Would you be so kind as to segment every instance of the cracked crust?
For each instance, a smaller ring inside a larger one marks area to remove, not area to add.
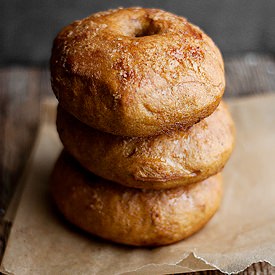
[[[159,191],[128,188],[97,177],[87,172],[81,167],[67,154],[63,152],[57,162],[53,171],[52,178],[51,189],[53,197],[59,209],[70,222],[91,233],[109,240],[120,243],[138,246],[154,246],[170,244],[181,240],[196,232],[205,225],[218,209],[222,194],[222,180],[219,174],[199,183],[177,188]]]
[[[213,114],[191,127],[186,131],[180,131],[172,132],[168,134],[151,137],[137,137],[133,138],[116,136],[98,131],[82,123],[65,111],[59,105],[57,115],[57,129],[61,140],[66,150],[79,161],[81,165],[97,175],[130,187],[153,189],[157,189],[170,188],[201,181],[219,172],[224,166],[231,154],[234,143],[234,125],[225,103],[222,102]]]
[[[184,18],[157,9],[127,8],[98,13],[73,23],[62,30],[55,39],[52,51],[51,64],[51,80],[53,90],[62,107],[83,122],[99,130],[117,135],[130,136],[148,136],[163,133],[172,129],[185,129],[202,119],[210,115],[217,107],[222,97],[225,85],[223,60],[219,51],[211,39],[198,28],[190,23]]]

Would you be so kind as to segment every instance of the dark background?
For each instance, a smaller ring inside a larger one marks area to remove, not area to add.
[[[64,26],[75,20],[80,19],[92,13],[99,11],[122,6],[132,6],[155,7],[164,9],[186,17],[192,22],[200,26],[205,32],[209,34],[220,48],[226,57],[231,56],[241,55],[246,52],[262,52],[274,54],[275,50],[275,0],[195,0],[191,1],[183,0],[174,0],[160,1],[154,0],[140,1],[142,0],[130,1],[117,0],[111,1],[104,1],[42,0],[30,0],[26,1],[22,0],[0,0],[0,43],[0,66],[19,64],[28,65],[46,65],[49,59],[52,41],[59,30]]]

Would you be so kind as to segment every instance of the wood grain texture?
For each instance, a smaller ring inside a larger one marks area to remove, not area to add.
[[[2,215],[5,208],[14,190],[17,181],[27,160],[34,142],[39,120],[39,104],[42,92],[46,93],[45,88],[46,84],[45,80],[46,74],[39,69],[11,68],[7,69],[1,69],[0,74],[0,103],[1,107],[0,130],[0,178],[0,201],[1,211]]]
[[[248,53],[248,54],[241,56],[238,58],[232,58],[226,59],[225,65],[226,77],[226,89],[225,96],[227,97],[252,95],[275,91],[275,56],[271,55],[256,55],[252,53]]]
[[[40,103],[43,97],[52,95],[50,84],[49,70],[45,69],[29,67],[11,67],[0,69],[0,260],[3,253],[11,224],[4,223],[3,218],[9,202],[26,163],[30,155],[36,136],[39,123]],[[225,63],[227,84],[225,97],[232,97],[265,93],[268,92],[275,92],[275,60],[274,56],[268,55],[257,55],[249,53],[238,58],[233,58],[227,59]],[[275,268],[264,262],[252,265],[240,274],[275,274]],[[223,274],[218,271],[207,271],[203,272],[187,273],[194,275],[206,275]]]

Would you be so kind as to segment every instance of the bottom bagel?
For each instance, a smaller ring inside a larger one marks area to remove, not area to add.
[[[69,221],[83,229],[91,233],[114,242],[138,246],[154,246],[170,244],[181,240],[189,236],[197,231],[205,225],[214,214],[218,208],[220,204],[222,193],[222,181],[220,173],[201,182],[171,189],[161,190],[145,190],[126,187],[98,177],[86,171],[74,160],[68,154],[63,151],[57,161],[52,174],[51,185],[51,191],[55,202],[58,208]]]

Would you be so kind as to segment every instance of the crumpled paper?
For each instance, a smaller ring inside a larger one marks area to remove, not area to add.
[[[114,244],[89,235],[73,227],[58,215],[52,203],[48,193],[48,179],[54,163],[61,149],[61,145],[55,129],[54,120],[56,103],[46,103],[43,108],[44,114],[39,135],[31,162],[26,173],[26,182],[16,214],[1,268],[2,272],[9,272],[13,274],[134,274],[156,274],[179,273],[202,270],[217,269],[227,273],[234,273],[239,272],[255,262],[266,261],[275,266],[275,95],[267,95],[260,97],[254,97],[232,100],[228,102],[237,127],[237,140],[234,152],[224,171],[224,196],[221,208],[211,221],[200,232],[181,242],[171,245],[152,249],[136,248]],[[12,209],[6,219],[12,217]]]

